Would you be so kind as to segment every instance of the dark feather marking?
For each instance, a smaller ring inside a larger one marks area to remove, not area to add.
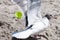
[[[27,10],[25,13],[26,24],[26,28],[28,25],[28,21]]]
[[[33,25],[31,25],[26,29],[30,29]]]
[[[48,17],[46,18],[51,19],[51,16],[53,15],[46,14],[45,17]]]
[[[20,39],[13,37],[12,36],[12,40],[37,40],[37,39],[30,36],[31,37],[29,37],[25,39]]]

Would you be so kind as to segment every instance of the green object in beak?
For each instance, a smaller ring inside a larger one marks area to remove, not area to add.
[[[17,19],[21,19],[22,17],[22,12],[21,11],[17,11],[15,12],[15,16]]]

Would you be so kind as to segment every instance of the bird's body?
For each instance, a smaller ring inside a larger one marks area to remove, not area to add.
[[[45,28],[47,28],[49,24],[49,20],[46,18],[41,19],[43,20],[36,20],[36,21],[31,28],[28,29],[21,32],[18,32],[12,35],[14,37],[22,39],[28,38],[30,35],[38,32],[44,29]]]

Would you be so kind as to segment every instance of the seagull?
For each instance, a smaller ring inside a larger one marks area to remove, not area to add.
[[[31,25],[33,26],[29,26],[31,27],[26,29],[26,30],[19,32],[14,33],[12,36],[17,38],[24,39],[28,38],[29,36],[42,30],[45,28],[47,28],[49,24],[49,20],[45,17],[41,20],[37,20],[34,24]]]
[[[33,34],[34,34],[43,30],[49,26],[49,18],[47,14],[45,17],[42,17],[41,14],[39,18],[38,14],[38,10],[40,6],[39,3],[40,5],[40,1],[38,0],[33,1],[35,0],[28,0],[28,10],[26,16],[25,14],[27,22],[26,29],[20,32],[16,32],[12,33],[12,37],[15,37],[19,39],[25,39],[32,35]],[[11,0],[13,1],[15,0]],[[25,3],[26,3],[26,2],[25,1]]]

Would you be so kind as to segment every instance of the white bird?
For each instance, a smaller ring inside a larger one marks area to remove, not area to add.
[[[43,20],[36,20],[36,21],[32,26],[32,27],[25,30],[21,32],[14,33],[12,36],[18,38],[23,39],[27,38],[32,34],[36,33],[44,29],[45,28],[47,28],[49,24],[49,20],[46,18],[41,19]]]
[[[12,37],[17,37],[15,38],[23,39],[27,38],[31,35],[36,33],[42,30],[44,30],[45,27],[46,29],[49,25],[49,21],[47,17],[42,18],[41,14],[39,19],[38,15],[37,17],[37,10],[38,12],[37,8],[38,10],[37,6],[35,9],[32,9],[28,10],[27,14],[28,13],[27,15],[28,19],[28,26],[25,30],[20,32],[12,33]],[[35,3],[34,1],[33,5]]]

